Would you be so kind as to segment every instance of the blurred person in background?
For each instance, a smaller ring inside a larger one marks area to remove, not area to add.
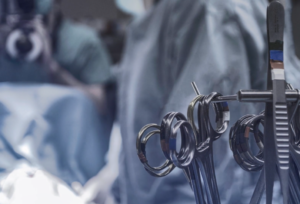
[[[96,32],[86,26],[75,23],[63,16],[60,8],[59,1],[51,0],[0,0],[1,21],[0,28],[0,144],[0,181],[8,174],[18,168],[37,168],[57,177],[70,186],[77,182],[83,185],[105,165],[106,160],[105,156],[109,145],[109,138],[113,121],[113,116],[110,112],[106,86],[110,81],[111,76],[110,69],[110,59]]]
[[[1,28],[2,45],[2,54],[0,64],[0,82],[21,82],[42,83],[49,82],[74,87],[86,93],[95,103],[100,113],[104,113],[106,106],[105,90],[103,85],[110,79],[110,59],[97,34],[91,29],[80,24],[76,24],[69,20],[64,18],[60,10],[58,0],[1,0],[2,20]]]

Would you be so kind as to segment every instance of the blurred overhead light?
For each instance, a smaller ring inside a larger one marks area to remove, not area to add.
[[[120,9],[126,13],[136,16],[141,14],[145,12],[145,8],[143,0],[115,0],[117,5]]]

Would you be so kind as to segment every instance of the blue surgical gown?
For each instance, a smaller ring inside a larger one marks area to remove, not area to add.
[[[266,85],[267,57],[266,16],[267,0],[250,1],[244,0],[163,0],[143,16],[137,19],[131,24],[128,34],[124,58],[121,64],[121,74],[119,84],[119,118],[123,142],[120,164],[120,174],[114,189],[114,194],[117,202],[123,204],[195,204],[193,193],[183,175],[182,171],[177,169],[172,174],[162,178],[154,178],[145,171],[136,154],[135,142],[139,130],[148,123],[160,123],[164,115],[171,111],[179,111],[185,114],[189,102],[196,96],[190,84],[192,80],[196,82],[202,94],[208,94],[214,91],[227,95],[231,95],[242,89],[264,89]],[[243,171],[235,162],[229,147],[227,133],[214,143],[214,156],[217,179],[222,204],[248,204],[257,180],[257,174],[253,174]],[[240,117],[248,113],[259,113],[264,106],[255,107],[250,104],[240,104],[234,102],[230,104],[232,126]],[[287,39],[285,55],[288,59],[287,66],[288,80],[297,84],[298,73],[293,76],[293,65],[299,65],[299,60],[295,58],[291,52],[292,44],[290,35]],[[165,159],[160,150],[159,140],[154,139],[148,143],[147,154],[149,162],[153,165],[158,165]],[[288,31],[290,29],[289,16],[287,12]],[[273,194],[278,200],[278,191]],[[287,11],[291,10],[287,6]]]
[[[111,75],[110,70],[110,58],[97,33],[97,32],[87,26],[80,24],[64,18],[57,30],[57,38],[56,47],[54,53],[54,58],[61,66],[72,74],[75,78],[84,83],[89,84],[100,84],[105,82],[110,79]],[[49,77],[39,63],[35,63],[23,62],[11,59],[4,55],[0,55],[0,82],[45,82],[49,82]],[[53,4],[53,0],[36,0],[37,6],[36,13],[44,15],[48,14]]]
[[[60,66],[68,71],[78,80],[86,84],[100,84],[106,82],[111,77],[110,70],[110,60],[105,48],[103,46],[101,40],[97,35],[96,32],[86,26],[78,24],[64,18],[58,30],[57,47],[54,53],[54,59],[58,62]],[[38,83],[43,82],[49,82],[49,78],[44,69],[38,62],[23,62],[9,58],[5,55],[0,55],[0,82],[34,82]]]

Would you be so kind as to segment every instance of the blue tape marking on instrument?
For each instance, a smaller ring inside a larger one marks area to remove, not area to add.
[[[270,50],[270,59],[275,61],[279,61],[283,62],[283,51],[279,50]]]
[[[229,106],[227,102],[222,102],[223,109],[224,108],[225,108]]]
[[[169,142],[169,146],[170,150],[176,151],[176,139],[174,138],[170,138]]]

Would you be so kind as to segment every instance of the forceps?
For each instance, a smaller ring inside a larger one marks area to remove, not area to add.
[[[298,184],[290,178],[295,178],[300,176],[295,167],[300,160],[296,159],[297,155],[297,148],[294,144],[290,145],[293,130],[290,124],[294,115],[297,105],[292,104],[295,101],[298,105],[299,99],[297,91],[293,91],[296,100],[291,101],[290,95],[287,91],[287,84],[285,78],[283,56],[284,10],[283,6],[278,2],[271,2],[267,10],[267,28],[268,32],[269,62],[267,84],[267,89],[272,90],[270,95],[266,93],[269,91],[261,92],[260,98],[266,103],[265,112],[263,118],[264,132],[263,137],[259,136],[255,138],[262,141],[263,147],[261,154],[256,157],[250,154],[248,150],[247,143],[242,135],[246,135],[247,129],[244,128],[247,123],[252,124],[251,118],[256,116],[250,116],[243,118],[237,122],[235,129],[232,129],[231,140],[232,149],[236,160],[239,165],[246,170],[251,171],[259,170],[263,167],[261,178],[265,182],[259,182],[256,187],[255,192],[252,198],[251,203],[259,203],[262,192],[257,189],[266,189],[266,204],[272,204],[274,179],[276,170],[279,177],[283,196],[283,203],[286,204],[299,200],[297,195],[299,192],[297,186]],[[255,91],[250,91],[248,95],[256,94]],[[254,128],[258,125],[251,124]],[[238,97],[242,96],[240,91]],[[292,159],[290,156],[290,151],[292,154]],[[255,194],[260,193],[260,196]]]
[[[286,84],[284,68],[283,56],[284,14],[284,8],[280,3],[275,1],[270,4],[267,10],[267,20],[268,42],[269,50],[268,54],[269,58],[268,79],[268,89],[273,90],[273,99],[272,103],[266,103],[265,118],[265,124],[266,126],[264,135],[265,147],[264,157],[265,163],[266,198],[268,204],[272,204],[274,178],[276,168],[280,180],[283,197],[283,204],[289,204],[289,179],[290,157],[289,149],[290,139],[289,135],[290,131],[289,118],[286,95]]]
[[[230,116],[227,102],[211,102],[216,98],[222,95],[217,93],[213,93],[207,96],[199,95],[190,103],[188,110],[188,120],[183,114],[176,112],[169,113],[164,117],[160,126],[153,124],[149,124],[142,128],[138,135],[136,144],[138,157],[143,164],[145,169],[152,175],[158,177],[166,176],[176,167],[183,169],[186,176],[195,195],[196,202],[200,204],[216,204],[220,203],[219,194],[216,179],[213,161],[213,141],[217,140],[227,129],[228,127]],[[149,139],[155,135],[160,135],[160,140],[161,148],[167,160],[166,160],[164,164],[158,167],[153,167],[149,165],[146,155],[146,146]],[[214,129],[209,120],[209,108],[211,103],[212,103],[216,114],[217,130]],[[177,133],[180,133],[182,141],[180,150],[177,154],[176,147]],[[199,104],[197,113],[198,121],[198,129],[193,116],[196,104]],[[196,88],[195,82],[193,84],[194,88]]]
[[[237,121],[230,131],[229,137],[229,141],[230,147],[233,153],[233,156],[238,165],[243,169],[250,172],[254,171],[258,171],[262,169],[264,164],[263,157],[264,144],[263,143],[263,135],[259,128],[259,124],[263,124],[264,113],[257,115],[248,115],[244,116]],[[256,143],[260,151],[257,155],[253,154],[249,145],[250,133],[253,133]]]
[[[197,170],[194,159],[195,147],[195,136],[193,130],[191,126],[187,121],[184,115],[180,113],[172,112],[164,116],[161,126],[154,124],[147,125],[141,129],[138,135],[136,146],[138,155],[145,168],[151,175],[159,177],[166,176],[176,167],[183,169],[186,176],[190,185],[194,192],[195,198],[197,204],[205,204],[202,187],[200,184],[200,176]],[[148,163],[146,156],[146,146],[147,142],[150,138],[156,134],[160,134],[161,148],[164,154],[167,159],[163,165],[159,167],[151,167]],[[180,131],[182,141],[181,148],[178,154],[176,150],[176,146],[177,134]],[[157,129],[149,132],[145,135],[146,131],[153,128]],[[173,122],[177,121],[173,127]]]
[[[236,161],[240,166],[242,168],[247,171],[258,171],[262,168],[262,171],[254,192],[250,202],[250,204],[259,204],[263,193],[266,188],[265,177],[265,171],[263,154],[264,152],[264,142],[263,140],[264,136],[258,127],[260,123],[264,128],[265,124],[264,117],[265,119],[265,113],[263,112],[258,115],[247,115],[238,120],[235,125],[231,128],[230,135],[230,146]],[[290,121],[290,151],[291,157],[290,161],[289,178],[288,183],[289,181],[289,203],[300,203],[300,179],[299,175],[300,161],[300,153],[299,142],[300,124],[299,118],[300,114],[299,105],[299,101],[289,104],[289,112],[288,110]],[[249,133],[253,133],[256,143],[260,151],[257,156],[253,156],[249,144]],[[287,84],[287,89],[299,92],[299,90],[294,90],[290,84]]]
[[[284,10],[280,2],[272,2],[268,8],[267,15],[269,50],[269,62],[267,84],[267,91],[239,91],[237,95],[226,96],[216,93],[205,96],[200,94],[194,83],[193,86],[198,96],[193,100],[188,109],[187,120],[182,114],[173,112],[166,115],[161,125],[151,124],[144,127],[138,135],[137,144],[138,155],[146,170],[154,176],[164,176],[170,173],[176,166],[183,169],[195,194],[197,203],[220,203],[213,162],[213,142],[221,136],[227,129],[230,118],[228,105],[226,101],[255,102],[261,102],[266,103],[265,111],[257,115],[247,115],[238,120],[230,130],[229,143],[235,160],[241,168],[247,171],[261,171],[260,179],[256,186],[254,193],[249,204],[258,204],[265,189],[267,204],[272,203],[274,178],[276,170],[280,180],[284,204],[295,203],[300,203],[300,177],[299,173],[300,165],[300,118],[295,116],[295,110],[299,116],[299,107],[300,95],[298,90],[294,90],[286,82],[284,72],[283,49]],[[156,134],[160,135],[161,143],[161,148],[167,160],[161,167],[151,167],[148,163],[146,156],[146,145],[148,140]],[[210,122],[209,113],[210,104],[212,104],[216,114],[217,129],[213,128]],[[248,141],[252,134],[259,149],[258,154],[253,155]],[[182,142],[179,153],[176,152],[176,137],[181,132]],[[197,122],[194,117],[195,109],[198,103]],[[260,124],[264,129],[263,133],[259,128]],[[154,130],[147,133],[150,129]]]
[[[187,175],[188,179],[192,185],[191,186],[194,191],[197,204],[198,203],[205,203],[203,195],[203,191],[202,187],[200,183],[200,177],[194,158],[196,144],[194,131],[192,127],[183,114],[177,112],[173,112],[166,115],[163,120],[161,124],[161,148],[167,159],[171,160],[175,165],[177,167],[183,169],[185,174]],[[180,130],[182,140],[181,143],[181,148],[178,154],[176,150],[176,146],[177,134]],[[177,121],[172,129],[172,125],[176,118]]]
[[[217,140],[227,129],[229,124],[230,116],[229,108],[227,102],[214,102],[215,99],[221,96],[221,94],[215,92],[207,96],[202,96],[199,91],[194,81],[192,85],[195,91],[198,96],[191,102],[188,108],[188,119],[193,128],[196,135],[196,159],[198,167],[201,173],[204,177],[203,180],[206,191],[206,195],[208,203],[212,203],[216,204],[220,203],[220,199],[218,189],[215,173],[213,159],[213,141]],[[212,104],[216,115],[216,122],[217,126],[216,131],[210,122],[209,112],[210,104]],[[194,111],[197,104],[198,104],[198,128],[194,119]]]
[[[170,160],[166,160],[165,163],[158,167],[152,167],[148,162],[146,155],[146,146],[148,141],[152,136],[156,135],[160,135],[160,128],[161,127],[156,124],[148,124],[141,129],[138,135],[136,143],[136,147],[138,156],[146,171],[151,175],[157,177],[163,177],[171,173],[175,166]],[[148,130],[149,132],[145,135],[145,134]],[[151,131],[149,131],[151,129],[155,129]]]
[[[263,194],[266,188],[265,177],[265,170],[263,157],[264,149],[264,142],[263,140],[264,136],[258,127],[261,123],[264,127],[264,111],[258,115],[247,115],[238,120],[235,125],[231,128],[230,135],[230,146],[236,161],[240,166],[242,168],[247,171],[258,171],[262,169],[262,171],[257,184],[250,202],[250,204],[259,204]],[[298,137],[300,124],[299,123],[299,102],[298,102],[290,106],[291,111],[289,112],[294,114],[289,117],[292,118],[291,127],[291,140],[290,149],[291,157],[290,161],[289,180],[289,203],[300,203],[300,179],[299,175],[300,159],[300,151]],[[252,153],[249,144],[249,137],[251,132],[253,133],[256,143],[260,151],[257,155],[252,155]],[[298,109],[296,115],[294,109]]]

